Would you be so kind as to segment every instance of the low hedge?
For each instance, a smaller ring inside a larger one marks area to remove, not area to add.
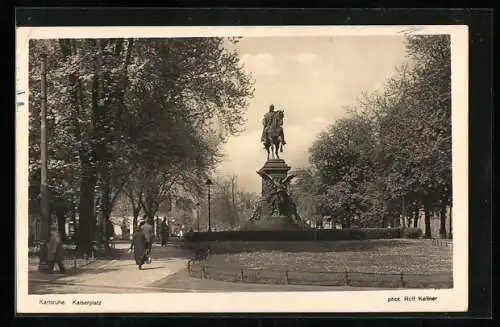
[[[422,231],[417,228],[361,228],[357,229],[321,230],[287,231],[232,231],[210,232],[195,232],[184,234],[184,240],[190,242],[232,241],[261,241],[265,242],[274,241],[325,241],[348,240],[390,239],[411,238],[418,238],[422,236]]]
[[[403,238],[415,239],[420,238],[423,236],[423,233],[421,229],[417,228],[405,228],[403,231]]]

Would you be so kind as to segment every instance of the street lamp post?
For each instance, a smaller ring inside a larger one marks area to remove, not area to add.
[[[40,234],[39,267],[38,267],[40,271],[46,271],[48,267],[47,262],[47,244],[49,237],[49,226],[50,222],[49,211],[49,203],[48,186],[47,182],[48,178],[48,160],[47,156],[48,152],[47,145],[47,127],[46,123],[47,107],[47,92],[46,69],[46,56],[43,54],[41,65],[41,87],[42,97],[40,119],[41,117],[41,183],[40,187],[41,203],[41,217]]]
[[[196,203],[197,213],[197,232],[200,232],[200,208],[199,210],[200,206],[200,202]]]
[[[211,232],[211,206],[210,201],[211,197],[210,190],[211,185],[213,185],[212,181],[209,179],[208,178],[205,184],[206,184],[208,188],[208,232]]]

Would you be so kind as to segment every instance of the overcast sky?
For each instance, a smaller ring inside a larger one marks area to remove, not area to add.
[[[238,136],[230,138],[224,148],[225,158],[218,168],[217,175],[234,174],[238,176],[238,189],[260,193],[260,178],[256,173],[265,163],[266,153],[260,142],[261,126],[262,117],[271,103],[278,109],[285,109],[284,131],[287,142],[282,158],[294,169],[308,165],[308,150],[319,132],[345,114],[344,107],[355,104],[362,91],[372,91],[381,88],[385,80],[394,74],[396,67],[404,62],[406,56],[403,37],[395,36],[335,36],[333,37],[262,37],[245,38],[236,46],[246,70],[252,73],[255,80],[255,94],[249,105],[245,132]]]

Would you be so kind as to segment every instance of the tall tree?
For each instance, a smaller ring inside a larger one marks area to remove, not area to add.
[[[334,216],[342,222],[343,227],[351,227],[353,222],[357,225],[366,218],[362,215],[369,210],[372,205],[365,195],[368,182],[372,177],[374,139],[371,122],[360,115],[338,120],[326,133],[320,135],[317,140],[310,149],[311,155],[310,159],[324,187],[323,191],[328,199],[328,210],[330,215]]]
[[[348,116],[335,122],[326,132],[320,134],[310,150],[311,172],[319,181],[316,194],[325,196],[329,213],[338,217],[346,226],[398,226],[401,216],[409,216],[415,213],[413,221],[416,226],[421,208],[425,216],[425,236],[431,238],[430,220],[433,214],[438,213],[441,220],[440,233],[443,238],[446,234],[446,211],[451,205],[452,194],[451,175],[451,96],[450,41],[448,36],[434,35],[409,37],[407,41],[408,61],[398,69],[393,77],[388,80],[383,91],[362,95],[359,102],[348,111]],[[304,184],[297,183],[302,192],[311,190]]]
[[[37,86],[37,59],[43,53],[49,55],[50,107],[55,121],[51,128],[51,151],[61,149],[65,170],[77,177],[71,180],[77,191],[67,196],[77,200],[79,209],[79,250],[89,253],[98,217],[102,227],[106,227],[114,203],[123,190],[138,189],[143,206],[147,201],[145,196],[159,191],[131,186],[129,180],[140,167],[145,168],[152,162],[161,167],[162,174],[174,175],[180,163],[185,170],[196,172],[182,178],[182,185],[197,187],[194,181],[211,169],[217,160],[220,143],[239,131],[248,99],[253,93],[250,78],[240,65],[237,53],[225,50],[223,38],[175,39],[71,39],[31,41],[30,46],[30,102],[33,120],[30,125],[30,176],[36,176],[37,160],[37,113],[40,96]],[[69,180],[65,173],[52,169],[59,181]],[[35,184],[32,193],[37,193]],[[155,209],[153,204],[147,210]]]

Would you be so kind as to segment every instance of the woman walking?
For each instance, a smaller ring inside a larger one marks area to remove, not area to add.
[[[147,257],[146,248],[146,238],[140,226],[136,226],[132,239],[131,246],[129,250],[134,251],[134,255],[135,261],[138,266],[138,269],[141,270],[142,266],[145,262]]]

